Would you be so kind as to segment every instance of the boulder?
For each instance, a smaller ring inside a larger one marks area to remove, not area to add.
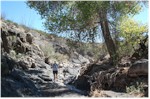
[[[132,64],[133,65],[129,68],[128,72],[128,76],[133,77],[141,76],[144,75],[148,75],[148,59],[143,59],[139,60]]]
[[[66,47],[56,44],[52,46],[55,48],[55,54],[57,52],[61,54],[69,54],[69,49],[66,48]]]
[[[35,66],[35,60],[32,58],[28,56],[24,56],[20,58],[18,63],[20,67],[22,67],[23,70],[28,70],[30,68],[34,68]]]
[[[17,33],[18,32],[14,29],[9,28],[8,31],[9,35],[16,35]]]
[[[38,75],[39,77],[45,81],[52,81],[52,80],[49,76],[45,75]]]
[[[20,39],[18,36],[15,44],[15,49],[16,53],[25,53],[26,52],[26,48],[24,44]]]
[[[50,64],[50,60],[49,57],[46,57],[45,59],[45,63]]]
[[[33,37],[31,33],[27,33],[26,36],[26,41],[30,44],[34,43],[33,42]]]
[[[18,63],[20,67],[24,70],[28,70],[29,69],[29,65],[28,62],[23,61],[19,61]]]
[[[25,34],[23,33],[19,33],[18,32],[17,37],[19,37],[22,42],[25,43],[26,41]]]
[[[31,68],[35,68],[36,67],[35,63],[32,63],[31,66]]]

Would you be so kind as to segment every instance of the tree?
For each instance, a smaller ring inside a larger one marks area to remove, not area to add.
[[[140,2],[132,1],[83,1],[35,1],[37,2],[32,1],[28,1],[27,4],[30,8],[33,8],[38,11],[42,18],[46,20],[44,24],[46,28],[49,32],[56,33],[64,33],[68,35],[70,35],[70,37],[78,38],[78,40],[94,41],[94,38],[100,33],[98,30],[100,26],[107,48],[112,60],[116,60],[117,58],[117,53],[115,44],[111,36],[111,32],[110,30],[114,28],[113,23],[119,19],[122,15],[132,14],[133,15],[140,11],[141,7]]]
[[[122,37],[122,42],[120,42],[120,44],[119,48],[121,48],[120,52],[123,54],[123,51],[127,56],[127,54],[130,55],[132,54],[134,50],[138,48],[138,46],[141,41],[142,40],[144,39],[147,34],[148,36],[148,26],[145,24],[144,24],[137,22],[131,18],[123,16],[124,17],[120,18],[120,20],[117,25],[117,30],[119,33],[118,37],[119,36],[121,39]]]

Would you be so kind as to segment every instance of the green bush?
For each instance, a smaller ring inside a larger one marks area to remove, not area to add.
[[[44,52],[44,56],[47,57],[49,57],[50,61],[51,60],[64,61],[69,59],[70,58],[66,55],[61,54],[59,53],[55,53],[55,49],[53,48],[52,44],[46,44],[42,46],[42,44],[40,47],[43,52]]]
[[[126,92],[130,94],[137,94],[144,93],[144,83],[142,82],[137,82],[135,83],[130,86],[126,87]]]

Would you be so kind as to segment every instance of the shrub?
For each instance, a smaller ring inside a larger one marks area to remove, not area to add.
[[[132,85],[127,87],[126,88],[126,92],[130,94],[139,94],[144,93],[144,85],[146,85],[142,82],[136,82],[134,85],[132,82]]]
[[[55,53],[55,49],[53,48],[52,44],[47,43],[43,45],[40,45],[40,47],[43,52],[45,57],[49,57],[53,55]]]
[[[64,61],[69,59],[67,55],[64,55],[59,53],[55,53],[55,49],[53,48],[52,44],[50,44],[46,43],[46,44],[42,46],[42,44],[40,47],[43,52],[44,52],[44,56],[49,58],[51,60]]]

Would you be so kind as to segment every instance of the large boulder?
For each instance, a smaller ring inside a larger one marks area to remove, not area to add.
[[[144,75],[148,75],[148,59],[142,59],[137,61],[129,68],[128,72],[128,76],[133,77],[141,76]]]
[[[28,56],[24,56],[18,60],[20,61],[18,62],[19,66],[20,67],[24,70],[28,70],[30,68],[35,68],[36,67],[35,62],[36,61],[32,58]]]
[[[26,41],[25,34],[23,33],[19,33],[18,32],[17,37],[19,37],[22,42],[25,43]]]
[[[26,36],[26,41],[30,44],[34,43],[33,42],[33,37],[31,33],[27,33]]]
[[[18,36],[15,44],[15,49],[16,53],[25,53],[26,52],[26,48],[24,44],[20,39]]]

